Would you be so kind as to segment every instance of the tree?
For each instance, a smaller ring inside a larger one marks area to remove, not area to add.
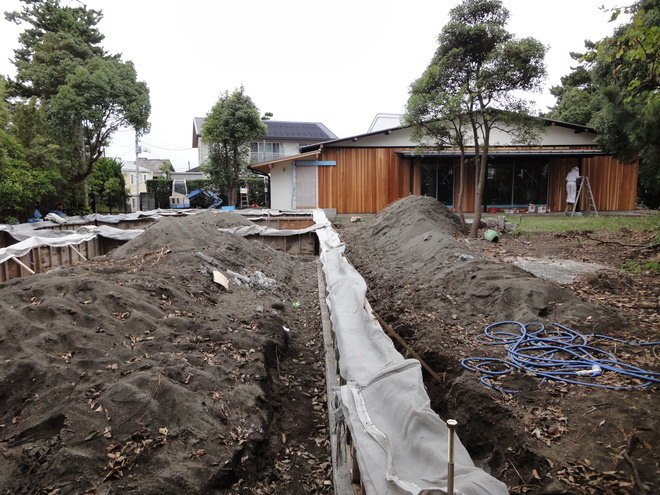
[[[561,78],[561,85],[552,87],[549,92],[557,99],[556,105],[545,114],[547,118],[580,125],[593,126],[593,119],[601,106],[600,97],[597,87],[593,84],[591,72],[583,65],[577,65],[570,74]],[[577,53],[571,53],[571,57],[578,62],[585,54]],[[589,46],[590,42],[585,45]]]
[[[41,143],[51,151],[57,152],[60,174],[66,179],[66,189],[61,192],[71,197],[77,191],[84,191],[84,182],[92,172],[94,163],[101,157],[113,134],[120,127],[132,127],[139,135],[148,132],[148,119],[150,111],[149,94],[146,84],[138,81],[132,62],[123,62],[119,55],[108,55],[100,45],[104,37],[96,27],[102,16],[102,12],[88,9],[84,4],[69,6],[58,0],[21,0],[25,5],[21,11],[5,12],[6,20],[26,25],[25,31],[19,35],[20,46],[15,52],[14,64],[17,70],[16,79],[8,84],[16,105],[26,105],[29,100],[34,108],[45,116],[46,125],[41,128]],[[33,167],[37,165],[30,153],[26,158]],[[82,202],[84,198],[78,197],[77,202]]]
[[[4,223],[9,217],[26,217],[25,211],[40,207],[44,198],[55,193],[54,185],[58,178],[56,170],[47,166],[47,162],[43,167],[33,167],[27,160],[28,152],[21,142],[20,138],[14,133],[15,125],[11,124],[13,117],[5,101],[5,80],[0,76],[0,222]]]
[[[26,98],[37,96],[42,99],[47,99],[57,93],[58,87],[65,82],[66,76],[88,60],[96,56],[105,56],[104,50],[98,45],[104,38],[96,26],[102,18],[102,12],[89,9],[84,5],[74,7],[64,6],[57,0],[20,0],[27,5],[21,11],[5,12],[5,19],[18,24],[26,24],[30,26],[19,37],[20,47],[15,50],[15,58],[13,62],[17,70],[16,80],[10,83],[11,94]]]
[[[89,191],[95,198],[99,198],[103,205],[107,206],[111,212],[113,207],[120,209],[124,206],[124,198],[126,186],[124,177],[121,170],[122,166],[121,162],[113,159],[105,158],[100,158],[93,166],[93,171],[89,178]]]
[[[631,162],[639,157],[639,174],[640,192],[649,206],[656,207],[660,205],[660,125],[660,0],[641,0],[625,10],[633,15],[630,22],[617,28],[612,36],[600,41],[594,50],[587,54],[587,60],[593,61],[592,78],[599,89],[602,105],[594,120],[594,126],[598,133],[598,142],[604,151],[611,153],[624,162]],[[619,14],[617,9],[612,18]]]
[[[267,126],[261,121],[259,112],[257,108],[241,86],[230,95],[227,91],[221,96],[207,115],[202,130],[202,139],[209,145],[209,156],[207,162],[200,167],[208,173],[218,188],[226,187],[230,205],[236,205],[239,180],[244,173],[249,155],[250,143],[267,132]]]
[[[448,147],[456,146],[460,151],[459,170],[459,183],[458,198],[456,205],[463,232],[468,233],[462,205],[465,188],[466,152],[466,142],[469,122],[466,110],[463,106],[467,100],[464,87],[460,89],[454,94],[435,91],[438,75],[439,66],[430,66],[427,70],[411,87],[410,94],[403,120],[406,125],[412,126],[411,139],[420,144],[420,153],[424,153],[425,148],[434,148],[439,152]]]
[[[660,9],[658,0],[641,0],[630,6],[613,10],[611,20],[617,19],[622,12],[632,15],[629,22],[615,29],[613,34],[596,43],[589,41],[585,42],[586,54],[570,54],[581,64],[574,68],[572,73],[562,78],[562,86],[553,87],[551,91],[557,98],[557,104],[548,112],[547,117],[594,127],[598,134],[597,141],[603,150],[610,153],[624,163],[635,163],[639,158],[639,197],[649,207],[660,207],[660,62],[657,57],[660,52]]]
[[[167,160],[163,160],[163,164],[161,165],[159,169],[162,174],[160,177],[161,179],[170,180],[173,168],[172,170],[172,165],[170,160],[166,159]]]
[[[443,28],[438,38],[439,46],[429,66],[421,77],[411,85],[407,116],[418,127],[419,132],[437,140],[440,136],[439,148],[448,145],[459,147],[468,144],[474,148],[475,160],[475,213],[470,236],[476,237],[480,223],[491,132],[500,127],[510,134],[514,143],[530,142],[538,138],[538,122],[530,118],[531,107],[529,102],[516,96],[514,92],[539,90],[546,73],[544,62],[546,48],[534,38],[515,39],[504,27],[510,15],[499,0],[465,0],[450,11],[450,21]],[[421,123],[445,118],[448,122],[427,133]]]
[[[56,136],[68,154],[70,166],[67,176],[72,183],[76,184],[84,180],[92,173],[94,163],[102,156],[114,133],[122,127],[134,128],[139,136],[149,131],[148,117],[150,113],[149,90],[144,82],[137,81],[137,74],[131,61],[125,63],[113,58],[96,57],[89,60],[84,66],[80,66],[66,78],[65,83],[50,100],[48,106],[48,118],[52,133]]]

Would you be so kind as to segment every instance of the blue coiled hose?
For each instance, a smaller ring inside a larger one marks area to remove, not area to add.
[[[507,350],[507,359],[472,357],[464,359],[460,362],[464,368],[481,374],[480,381],[486,386],[509,393],[515,393],[515,391],[500,389],[488,381],[496,376],[504,375],[516,369],[534,374],[544,379],[551,379],[581,385],[617,390],[637,389],[660,382],[660,373],[651,372],[632,365],[621,362],[612,354],[589,344],[589,339],[606,339],[637,346],[660,346],[660,342],[637,343],[602,335],[584,335],[559,324],[553,324],[553,328],[546,328],[542,323],[530,323],[525,325],[514,321],[504,321],[489,325],[475,340],[485,344],[504,345]],[[639,379],[642,383],[626,386],[614,386],[592,381],[596,377],[606,372],[613,372],[630,379]]]

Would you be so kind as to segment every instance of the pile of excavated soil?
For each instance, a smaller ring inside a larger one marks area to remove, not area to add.
[[[657,341],[657,330],[637,326],[621,312],[582,299],[569,289],[538,278],[520,268],[482,256],[484,239],[464,240],[458,233],[458,219],[441,204],[432,198],[410,197],[397,201],[367,222],[336,225],[347,247],[347,257],[366,278],[372,307],[430,366],[439,379],[427,374],[425,380],[433,408],[443,419],[456,418],[459,422],[458,434],[477,464],[508,484],[511,493],[638,493],[643,489],[649,493],[660,490],[657,447],[660,443],[657,385],[633,390],[612,390],[541,379],[524,372],[514,372],[489,380],[496,388],[486,387],[475,373],[462,367],[461,360],[470,357],[506,358],[506,347],[475,340],[489,324],[513,320],[524,324],[539,322],[552,329],[555,322],[585,335],[595,332],[629,341]],[[623,361],[651,371],[660,370],[652,347],[639,347],[603,340],[597,344]],[[607,376],[603,383],[614,386],[630,386],[639,382]],[[409,349],[398,346],[405,356]]]
[[[495,263],[471,248],[471,243],[487,242],[480,240],[459,240],[460,224],[457,216],[431,197],[411,196],[394,203],[371,219],[359,233],[359,238],[349,240],[350,249],[371,256],[365,271],[370,271],[374,261],[390,277],[399,278],[406,273],[408,297],[397,301],[402,307],[406,307],[406,300],[411,298],[435,309],[445,308],[449,301],[453,313],[460,313],[463,324],[479,325],[483,321],[515,320],[527,323],[541,320],[548,321],[560,317],[567,324],[628,325],[615,316],[600,311],[596,321],[593,306],[573,296],[571,292],[551,284],[507,263]],[[377,283],[370,290],[378,291]]]
[[[1,284],[0,307],[0,493],[82,494],[141,493],[327,493],[330,489],[324,389],[316,268],[315,260],[297,259],[216,229],[250,223],[237,214],[208,212],[190,217],[164,218],[111,254],[83,264]],[[213,282],[212,271],[233,272],[228,290]]]

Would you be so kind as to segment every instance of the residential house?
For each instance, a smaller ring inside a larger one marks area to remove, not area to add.
[[[336,139],[301,147],[299,156],[267,160],[250,167],[253,171],[271,176],[271,207],[279,209],[320,208],[342,214],[376,213],[398,199],[410,195],[428,195],[436,198],[452,209],[457,209],[459,178],[459,152],[453,149],[419,152],[417,144],[411,140],[411,128],[398,126],[341,139]],[[498,211],[511,208],[527,208],[531,203],[552,210],[564,210],[566,197],[565,178],[572,167],[579,166],[581,175],[589,177],[597,210],[630,210],[636,207],[637,164],[626,165],[605,154],[595,142],[596,132],[588,127],[544,119],[545,129],[540,143],[532,146],[513,146],[510,134],[494,129],[491,138],[484,207]],[[463,212],[474,212],[474,166],[467,166],[465,180],[466,189],[462,203]],[[467,155],[474,157],[474,151],[468,149]]]
[[[153,179],[154,171],[143,166],[140,162],[129,161],[123,163],[122,170],[128,195],[127,200],[127,208],[129,212],[140,211],[140,194],[146,192],[146,181]]]
[[[298,155],[301,146],[332,140],[338,138],[328,128],[321,123],[267,120],[264,122],[268,128],[267,133],[251,143],[249,162],[253,164],[265,161]],[[201,132],[205,118],[195,117],[193,124],[193,134],[192,147],[198,149],[199,164],[204,164],[208,157],[208,144],[202,140]]]
[[[138,157],[138,165],[142,168],[150,169],[153,173],[153,178],[156,179],[165,176],[169,174],[170,175],[175,172],[174,168],[170,161],[171,160],[152,159],[142,158]]]

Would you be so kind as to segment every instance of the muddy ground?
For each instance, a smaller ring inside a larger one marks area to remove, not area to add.
[[[288,256],[261,245],[216,230],[248,222],[236,214],[207,212],[193,217],[163,219],[111,254],[82,264],[0,284],[0,494],[29,494],[332,493],[316,259]],[[459,436],[479,465],[508,484],[511,493],[651,493],[660,491],[657,385],[634,390],[608,390],[541,380],[519,372],[496,381],[500,389],[517,389],[515,395],[484,386],[475,374],[461,367],[461,358],[499,355],[503,348],[474,341],[487,325],[506,320],[562,324],[579,332],[607,334],[634,341],[658,341],[658,277],[626,274],[617,269],[622,258],[650,255],[631,246],[650,238],[651,233],[612,233],[605,243],[588,240],[589,233],[513,237],[503,234],[499,243],[463,240],[454,216],[429,198],[406,198],[364,222],[334,224],[348,246],[347,256],[368,282],[372,307],[439,376],[424,376],[433,408],[442,418],[459,420]],[[534,256],[600,263],[611,269],[590,274],[567,286],[536,278],[509,262],[534,251]],[[657,349],[602,342],[601,346],[638,367],[659,371]],[[213,271],[232,272],[228,290],[213,282]],[[616,377],[606,377],[609,385],[629,385]]]

